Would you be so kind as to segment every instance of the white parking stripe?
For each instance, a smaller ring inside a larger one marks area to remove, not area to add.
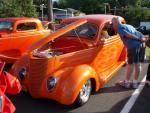
[[[146,74],[145,76],[138,87],[134,92],[124,107],[120,113],[129,113],[136,100],[144,87],[145,84],[142,83],[146,80]]]

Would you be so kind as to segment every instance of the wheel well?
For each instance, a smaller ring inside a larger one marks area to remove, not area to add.
[[[96,88],[96,82],[94,78],[91,78],[92,88],[92,92],[95,92]]]

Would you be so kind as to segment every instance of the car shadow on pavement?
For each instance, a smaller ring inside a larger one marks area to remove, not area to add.
[[[25,92],[21,92],[20,94],[13,96],[8,95],[8,96],[10,99],[14,104],[16,108],[16,109],[15,113],[69,113],[69,111],[71,111],[77,108],[77,106],[73,105],[68,105],[70,106],[64,105],[63,105],[55,101],[48,99],[34,99],[28,94],[30,93]],[[119,92],[131,90],[133,89],[126,89],[120,86],[116,85],[116,86],[109,87],[105,87],[101,89],[98,93],[94,93],[94,95],[96,95],[100,93],[108,93]],[[125,99],[124,101],[126,101]],[[107,113],[106,111],[105,113]],[[116,113],[115,111],[114,113]],[[120,107],[120,104],[119,105]]]
[[[75,110],[76,112],[77,106],[72,105],[66,106],[68,105],[63,105],[55,101],[48,99],[34,99],[28,94],[30,93],[22,92],[20,94],[13,96],[7,95],[14,104],[16,108],[16,112],[14,113],[76,113],[74,112],[70,112]],[[129,113],[142,113],[142,111],[142,110],[146,109],[146,111],[150,111],[149,103],[147,102],[150,102],[150,94],[149,90],[150,86],[148,86],[146,85],[143,90],[139,97],[140,99],[137,100],[139,104],[139,106],[135,104],[131,110],[132,112]],[[131,90],[135,90],[133,89],[126,89],[118,85],[111,86],[107,86],[107,85],[102,88],[101,88],[99,92],[95,93],[94,94],[93,96],[101,94],[109,93],[122,92]],[[90,113],[120,113],[120,112],[130,97],[131,96],[129,96],[125,98],[120,100],[107,111],[103,112],[98,112],[92,111],[94,112],[87,112]],[[148,103],[147,106],[147,108],[143,108],[145,107],[143,105],[146,104],[145,101]],[[137,111],[137,107],[141,112],[135,112]],[[85,106],[82,106],[83,108],[86,107],[86,103]],[[146,92],[148,91],[149,93]],[[148,112],[143,112],[146,113]],[[87,104],[89,104],[88,102]],[[142,106],[141,105],[142,102]],[[139,109],[143,109],[141,110]]]
[[[25,92],[21,92],[20,94],[12,96],[8,95],[9,99],[12,101],[16,108],[16,109],[15,113],[65,113],[71,110],[76,108],[78,106],[70,105],[69,106],[60,104],[58,102],[48,99],[33,99],[29,94]]]
[[[117,84],[113,85],[115,86],[106,86],[100,89],[98,92],[94,93],[94,95],[102,93],[109,93],[122,92],[131,90],[135,90],[132,88],[125,88]]]

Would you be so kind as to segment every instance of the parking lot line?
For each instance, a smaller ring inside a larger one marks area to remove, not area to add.
[[[146,74],[138,87],[133,93],[129,100],[127,102],[124,107],[121,111],[120,113],[129,113],[132,107],[136,101],[138,97],[145,85],[145,84],[142,83],[146,80]]]

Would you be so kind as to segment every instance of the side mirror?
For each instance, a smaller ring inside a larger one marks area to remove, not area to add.
[[[10,26],[9,31],[12,31],[13,29],[13,27],[11,27]]]

